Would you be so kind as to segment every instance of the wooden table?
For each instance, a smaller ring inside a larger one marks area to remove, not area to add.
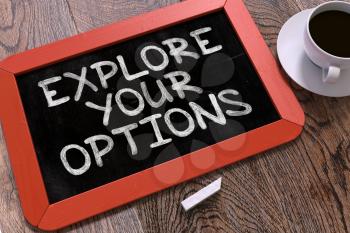
[[[350,98],[327,98],[315,95],[303,90],[295,84],[290,82],[305,111],[306,117],[306,126],[301,136],[293,142],[204,176],[111,211],[70,227],[62,232],[180,232],[314,232],[350,232]],[[176,2],[176,0],[146,1],[108,0],[99,1],[87,0],[0,0],[0,58],[67,37],[128,17]],[[317,0],[246,0],[245,3],[273,53],[276,54],[276,39],[282,24],[290,17],[301,10],[313,7],[323,1]],[[0,135],[0,229],[3,233],[24,232],[38,232],[27,224],[22,215],[16,190],[10,167],[4,138]],[[209,201],[188,213],[184,212],[179,204],[181,200],[220,176],[223,176],[223,190]]]

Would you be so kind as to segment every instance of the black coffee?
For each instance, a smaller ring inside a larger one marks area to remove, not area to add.
[[[327,11],[317,15],[310,20],[309,27],[311,35],[316,44],[325,51],[333,55],[341,57],[350,57],[350,14],[345,12],[339,11]]]

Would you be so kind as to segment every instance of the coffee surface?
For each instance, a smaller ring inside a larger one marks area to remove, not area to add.
[[[328,11],[319,14],[312,18],[309,24],[309,27],[311,35],[316,44],[325,51],[333,55],[341,57],[350,57],[350,14],[345,12],[339,11]]]

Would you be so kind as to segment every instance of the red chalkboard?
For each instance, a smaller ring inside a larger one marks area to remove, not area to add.
[[[60,41],[7,58],[0,63],[0,114],[12,166],[25,216],[31,224],[45,230],[57,229],[232,163],[291,140],[301,132],[304,121],[303,112],[281,75],[277,65],[242,2],[231,0],[190,0]]]

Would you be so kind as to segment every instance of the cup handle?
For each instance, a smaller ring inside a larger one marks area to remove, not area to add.
[[[330,65],[328,69],[323,69],[323,82],[328,83],[335,83],[338,79],[339,78],[341,73],[341,69],[340,68],[336,66]]]

